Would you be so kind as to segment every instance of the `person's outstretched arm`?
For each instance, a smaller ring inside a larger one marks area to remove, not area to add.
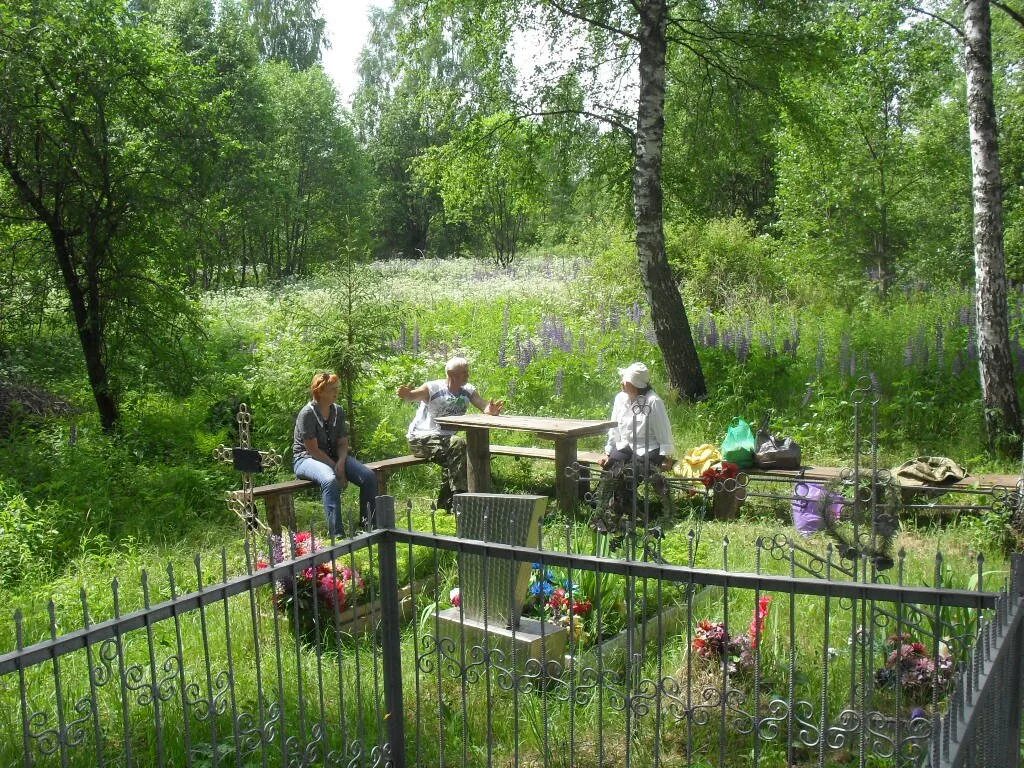
[[[504,400],[492,400],[485,401],[476,390],[474,391],[470,399],[471,403],[478,409],[484,413],[490,415],[499,415],[504,407]]]
[[[427,402],[429,399],[429,389],[426,383],[416,388],[412,388],[407,385],[403,385],[397,388],[396,395],[404,401],[413,402]]]

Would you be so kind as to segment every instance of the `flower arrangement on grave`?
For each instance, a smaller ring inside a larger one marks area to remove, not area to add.
[[[954,658],[945,642],[940,643],[937,656],[933,658],[923,643],[915,641],[909,634],[894,634],[886,639],[884,647],[886,654],[884,666],[875,672],[875,683],[881,688],[901,689],[903,695],[910,700],[923,701],[931,699],[936,686],[942,694],[948,692],[955,668]]]
[[[716,486],[721,488],[725,480],[735,480],[739,473],[739,466],[734,463],[726,461],[720,461],[710,466],[701,474],[700,479],[703,485],[710,490],[714,490]]]
[[[275,578],[274,604],[278,611],[289,616],[293,615],[293,605],[297,605],[302,621],[312,621],[315,609],[320,615],[330,617],[355,605],[365,593],[365,581],[358,571],[347,564],[331,561],[307,567],[300,571],[284,571]],[[270,536],[270,558],[258,557],[256,565],[258,571],[292,558],[311,554],[324,548],[322,542],[308,531],[300,531],[288,539],[275,535]]]
[[[701,659],[718,664],[724,664],[728,672],[733,673],[752,670],[755,664],[755,654],[760,640],[764,638],[765,623],[769,613],[772,600],[772,596],[764,595],[759,598],[753,617],[745,633],[730,636],[723,621],[698,620],[692,643],[693,652]]]
[[[592,632],[588,630],[587,621],[593,610],[593,602],[584,592],[580,585],[560,577],[553,571],[544,567],[539,563],[534,563],[531,570],[531,578],[523,613],[557,623],[566,627],[573,642],[583,644],[591,638]]]

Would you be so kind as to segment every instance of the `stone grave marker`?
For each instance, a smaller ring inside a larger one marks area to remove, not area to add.
[[[520,616],[529,586],[531,563],[466,553],[461,555],[459,573],[461,607],[452,607],[438,613],[440,634],[472,646],[486,646],[502,655],[507,663],[520,667],[528,660],[535,659],[548,674],[558,674],[567,642],[567,630],[557,624]],[[542,496],[480,493],[468,493],[455,495],[458,536],[462,538],[535,548],[539,542],[539,525],[547,504],[547,498]]]
[[[523,603],[525,599],[530,578],[531,563],[496,557],[485,558],[480,555],[464,554],[460,570],[460,592],[465,616],[483,622],[486,618],[489,623],[518,627]],[[537,547],[539,540],[539,524],[547,503],[545,496],[469,493],[455,495],[458,537],[519,546]]]

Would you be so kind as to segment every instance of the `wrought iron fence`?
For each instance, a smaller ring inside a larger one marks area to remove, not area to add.
[[[45,623],[17,613],[13,625],[14,650],[0,656],[0,763],[5,765],[174,766],[585,765],[745,765],[1012,765],[1019,742],[1022,636],[1020,559],[1002,590],[920,587],[903,583],[903,561],[898,556],[892,585],[852,576],[830,550],[816,553],[781,539],[758,542],[751,572],[732,571],[728,542],[718,569],[664,563],[655,545],[646,561],[628,547],[614,556],[572,530],[527,547],[491,541],[498,519],[484,519],[480,538],[413,530],[411,513],[396,527],[393,500],[383,496],[377,512],[384,528],[316,548],[285,540],[280,556],[247,548],[244,560],[232,564],[224,554],[212,582],[198,558],[185,591],[174,568],[158,580],[142,575],[138,609],[128,610],[127,587],[113,583],[108,618],[95,622],[96,605],[82,594],[80,622],[51,603]],[[528,572],[526,594],[495,588],[486,576],[504,563]],[[469,616],[463,596],[487,583],[481,615]],[[513,615],[525,604],[524,619],[515,627],[492,617]],[[693,563],[694,536],[682,561]]]

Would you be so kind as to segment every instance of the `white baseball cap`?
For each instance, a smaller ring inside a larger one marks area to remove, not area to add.
[[[650,381],[650,373],[646,365],[640,362],[635,362],[627,367],[618,369],[619,374],[623,382],[628,383],[640,389],[647,387]]]

